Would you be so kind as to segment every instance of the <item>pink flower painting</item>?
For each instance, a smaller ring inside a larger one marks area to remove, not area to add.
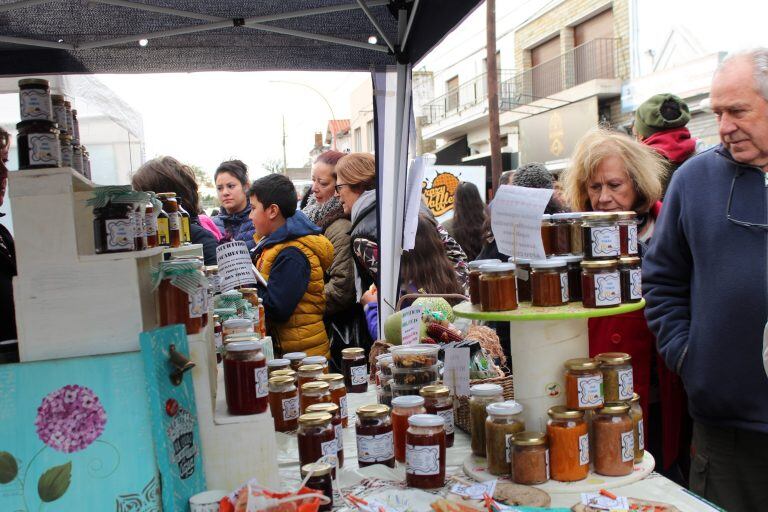
[[[68,385],[52,392],[43,398],[35,422],[37,435],[47,446],[64,453],[71,453],[85,449],[101,436],[107,421],[107,415],[97,395],[89,388],[77,385]]]

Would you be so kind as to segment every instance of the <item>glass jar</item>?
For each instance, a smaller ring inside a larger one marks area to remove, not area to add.
[[[642,289],[641,262],[640,258],[636,256],[630,257],[621,257],[618,261],[618,268],[620,276],[621,300],[622,303],[632,303],[639,302],[642,298]]]
[[[221,319],[219,315],[214,314],[213,317],[214,326],[213,330],[214,340],[214,346],[216,354],[217,364],[222,362],[222,353],[223,341]]]
[[[141,204],[136,203],[132,205],[132,210],[130,216],[133,225],[134,241],[134,251],[141,251],[147,249],[146,234],[144,228],[144,223],[143,221],[144,215]]]
[[[551,241],[553,254],[557,256],[563,256],[571,253],[571,225],[573,222],[573,213],[559,213],[557,214],[552,214],[551,218],[553,226],[551,230]]]
[[[348,416],[347,393],[342,374],[336,373],[330,373],[319,376],[316,380],[323,382],[327,382],[329,385],[332,402],[338,406],[340,410],[340,417],[342,422],[342,426],[346,428],[348,425]]]
[[[298,392],[292,377],[286,376],[275,376],[269,378],[268,382],[269,388],[269,404],[276,432],[288,432],[296,430],[298,425],[299,409],[299,405]]]
[[[643,411],[640,402],[640,398],[638,394],[634,392],[633,397],[630,401],[630,407],[629,414],[633,424],[634,459],[634,463],[637,464],[642,462],[644,455],[644,430]]]
[[[332,415],[324,412],[314,412],[299,415],[297,436],[300,466],[316,462],[323,457],[331,457],[335,460],[337,455],[338,445],[336,441],[334,429],[332,425]],[[335,465],[333,464],[331,474],[335,479]]]
[[[208,287],[201,284],[194,293],[189,296],[189,316],[193,318],[200,316],[201,320],[201,328],[207,326],[209,305],[208,300]],[[204,266],[201,258],[185,256],[172,256],[170,261],[179,261],[191,265],[195,268],[197,276],[204,276],[203,270]]]
[[[623,212],[618,212],[618,219],[617,223],[619,228],[620,250],[620,256],[636,256],[638,253],[638,225],[637,214],[633,211],[627,211]]]
[[[363,393],[367,391],[368,380],[367,365],[364,349],[357,347],[342,349],[342,372],[344,376],[344,381],[349,393]]]
[[[167,271],[158,288],[159,326],[178,324],[185,324],[187,334],[197,334],[202,329],[204,308],[200,304],[199,293],[189,294],[185,291],[171,284],[169,274],[181,272],[185,267],[189,268],[189,262],[184,260],[173,260],[160,263],[161,270]],[[189,274],[196,273],[202,274],[198,269],[188,270]]]
[[[446,437],[446,447],[452,447],[454,443],[455,419],[453,401],[448,387],[441,385],[430,385],[421,388],[420,394],[425,400],[424,405],[426,413],[438,415],[443,418]]]
[[[190,215],[187,211],[183,206],[182,196],[177,196],[178,211],[180,215],[180,224],[181,244],[191,244],[191,236],[190,225],[191,219]]]
[[[337,458],[337,467],[342,467],[344,462],[343,439],[343,428],[339,411],[339,407],[333,403],[315,403],[307,407],[306,412],[309,413],[314,412],[327,413],[332,416],[332,424],[337,445],[337,450],[336,454]]]
[[[302,364],[303,359],[307,358],[307,354],[303,352],[291,352],[283,355],[283,358],[290,360],[290,366],[292,370],[297,371]]]
[[[62,134],[65,134],[70,137],[70,144],[71,146],[72,134],[72,130],[68,123],[65,105],[65,99],[63,95],[54,94],[50,96],[52,108],[52,120],[56,123],[58,128]]]
[[[157,227],[158,246],[169,247],[170,245],[169,221],[169,217],[167,213],[161,208],[157,215],[156,221]]]
[[[72,149],[72,168],[77,172],[84,176],[85,176],[84,157],[82,146],[77,144],[73,144]]]
[[[553,247],[554,229],[555,225],[552,221],[552,216],[549,214],[543,214],[541,222],[541,235],[544,251],[546,256],[550,256],[554,255]]]
[[[631,357],[629,354],[620,352],[599,353],[595,358],[599,362],[601,371],[603,375],[604,397],[606,403],[613,402],[623,402],[631,400],[634,394],[633,383],[633,371],[631,363]]]
[[[298,382],[298,386],[300,394],[303,392],[303,385],[312,381],[316,381],[319,376],[323,374],[323,368],[319,365],[303,365],[299,367],[297,374]]]
[[[585,411],[570,410],[565,406],[553,406],[548,411],[547,434],[550,453],[550,475],[553,480],[564,482],[581,481],[589,475],[589,442],[588,425],[584,419]]]
[[[480,260],[475,260],[468,263],[469,277],[468,281],[469,285],[470,304],[476,305],[480,305],[480,278],[481,274],[480,267],[486,264],[501,263],[500,259],[484,259]]]
[[[70,127],[72,128],[73,142],[80,144],[80,134],[78,116],[78,111],[75,109],[71,109],[71,104],[67,106],[69,106],[68,121]],[[66,106],[69,102],[65,102]]]
[[[391,417],[395,458],[398,462],[405,463],[406,459],[405,454],[405,435],[408,428],[408,418],[415,414],[423,414],[427,412],[424,406],[425,400],[420,396],[401,396],[393,399],[392,404]]]
[[[19,88],[20,116],[22,121],[36,121],[40,120],[49,121],[54,121],[52,103],[50,93],[49,81],[42,79],[28,78],[19,80],[18,84]]]
[[[512,461],[512,478],[515,483],[526,485],[535,485],[545,483],[549,478],[549,453],[547,435],[541,432],[522,432],[513,436]]]
[[[567,360],[564,364],[565,368],[566,405],[568,409],[579,410],[597,409],[604,405],[603,389],[603,377],[598,361],[588,358],[576,358]]]
[[[59,132],[54,122],[47,120],[30,120],[22,121],[16,125],[18,131],[17,140],[18,169],[56,168],[61,166],[61,156],[59,136]]]
[[[242,287],[237,290],[242,294],[242,298],[249,302],[254,309],[258,308],[258,292],[257,288]]]
[[[302,360],[302,365],[311,365],[315,364],[323,367],[323,373],[327,375],[329,371],[328,364],[328,360],[323,356],[308,356]]]
[[[491,404],[504,401],[503,393],[503,389],[500,385],[494,384],[478,384],[470,387],[470,399],[469,403],[470,411],[471,437],[471,445],[472,453],[482,457],[486,456],[485,424],[487,416],[486,407]]]
[[[575,255],[583,255],[583,241],[582,232],[584,212],[572,212],[572,221],[570,225],[571,230],[571,234],[570,238],[571,242],[571,253]]]
[[[611,260],[589,261],[581,261],[582,275],[581,274],[582,291],[582,304],[584,308],[602,308],[615,306],[621,304],[621,290],[620,279],[616,259]]]
[[[126,252],[134,251],[134,228],[131,204],[109,202],[105,207],[93,209],[94,217],[93,223],[95,250],[96,254]]]
[[[356,436],[359,468],[377,464],[382,464],[394,468],[395,464],[392,423],[390,419],[390,408],[384,405],[376,404],[363,406],[357,409]]]
[[[488,470],[490,474],[498,476],[510,474],[511,466],[511,440],[517,434],[525,430],[525,424],[522,416],[523,406],[515,401],[507,401],[488,405],[486,409],[488,415],[485,424],[486,449]]]
[[[175,193],[160,193],[156,195],[161,201],[163,205],[163,210],[167,213],[168,231],[169,236],[168,241],[168,245],[173,248],[177,248],[181,246],[181,217],[179,210],[178,203],[176,199]]]
[[[577,302],[582,301],[581,264],[583,257],[579,255],[569,255],[558,258],[566,262],[567,266],[568,282],[569,302]]]
[[[390,347],[390,353],[393,359],[394,368],[405,368],[409,369],[422,368],[430,368],[438,364],[438,358],[440,346],[431,344],[415,344],[417,345],[397,346]]]
[[[309,477],[304,485],[308,488],[320,492],[331,501],[327,504],[321,504],[318,509],[319,512],[330,512],[333,508],[333,491],[332,476],[333,466],[323,462],[308,464],[301,466],[301,477],[303,481],[309,475]]]
[[[71,136],[64,133],[60,133],[59,137],[59,141],[61,158],[61,166],[73,168],[73,161],[72,140]]]
[[[444,421],[440,416],[428,414],[416,414],[409,417],[405,441],[406,485],[413,488],[424,489],[442,488],[445,484],[446,444],[444,426]]]
[[[612,404],[598,410],[592,424],[595,446],[595,454],[594,469],[596,473],[606,476],[624,476],[632,473],[634,461],[634,443],[633,424],[629,414],[629,404]]]
[[[208,277],[211,288],[212,294],[215,295],[221,293],[220,284],[220,279],[218,273],[218,265],[209,265],[205,267],[205,271],[206,277]]]
[[[290,362],[286,359],[280,359],[279,358],[267,361],[268,373],[270,376],[275,371],[285,369],[290,369]]]
[[[515,269],[516,267],[514,263],[496,263],[492,264],[487,264],[480,267],[481,274],[480,279],[480,301],[482,311],[503,311],[514,310],[518,308],[517,297]]]
[[[617,224],[618,217],[617,213],[595,212],[584,213],[582,228],[582,233],[584,257],[587,260],[614,259],[619,256],[620,246],[619,228]]]
[[[267,409],[269,392],[266,359],[259,344],[255,342],[235,342],[228,344],[223,363],[226,400],[229,413],[233,415],[246,415],[262,413]]]
[[[515,263],[516,267],[515,273],[516,277],[516,285],[518,302],[531,302],[531,284],[530,280],[531,266],[531,259],[521,258],[514,258],[512,257],[508,260]]]
[[[533,306],[549,307],[566,305],[569,299],[567,263],[558,258],[553,258],[545,260],[533,260],[531,263],[531,298]]]
[[[381,385],[385,382],[390,381],[392,378],[393,359],[391,354],[387,353],[388,354],[382,354],[376,357],[376,381],[377,385]]]
[[[310,405],[322,403],[332,403],[330,392],[330,388],[327,382],[312,381],[300,385],[300,410],[303,414]]]

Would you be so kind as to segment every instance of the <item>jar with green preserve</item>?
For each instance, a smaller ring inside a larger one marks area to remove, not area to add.
[[[511,456],[512,440],[515,435],[525,430],[525,424],[522,416],[523,406],[513,400],[497,403],[492,403],[486,407],[487,416],[485,428],[487,463],[489,473],[496,476],[509,475],[511,471]]]
[[[486,453],[485,424],[487,416],[487,406],[491,404],[504,401],[503,393],[503,389],[500,385],[494,384],[478,384],[470,387],[470,399],[469,403],[470,411],[471,437],[471,445],[472,453],[478,456],[485,457]]]

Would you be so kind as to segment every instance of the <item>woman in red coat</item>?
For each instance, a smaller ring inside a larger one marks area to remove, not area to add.
[[[569,168],[562,177],[564,192],[573,211],[601,211],[605,212],[634,211],[638,214],[638,233],[640,252],[650,241],[661,206],[662,184],[666,171],[665,164],[651,148],[644,146],[621,133],[597,129],[586,134],[578,143]],[[652,454],[661,460],[656,463],[667,471],[677,459],[681,446],[681,427],[687,414],[685,393],[679,378],[667,369],[657,352],[654,337],[648,328],[643,310],[625,314],[589,320],[589,341],[591,357],[603,352],[624,352],[631,355],[634,374],[634,389],[639,394],[645,420],[647,439],[650,425],[659,421],[649,413],[649,404],[660,402],[662,440],[651,439],[651,446],[660,447],[661,453]],[[653,368],[658,372],[658,385],[652,378]]]

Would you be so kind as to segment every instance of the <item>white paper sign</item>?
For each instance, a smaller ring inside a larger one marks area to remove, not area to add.
[[[581,493],[581,503],[587,506],[598,509],[609,510],[628,510],[629,505],[626,497],[619,496],[614,499],[597,493]]]
[[[499,251],[503,254],[522,258],[537,259],[542,259],[546,257],[541,237],[541,218],[550,199],[553,191],[549,189],[537,189],[515,186],[501,185],[498,190],[490,206],[491,210],[492,230]]]
[[[418,344],[420,341],[420,334],[421,318],[423,313],[421,306],[411,306],[401,310],[401,329],[402,345],[407,345]]]
[[[443,378],[444,385],[448,387],[454,396],[469,396],[470,389],[469,382],[469,371],[470,351],[470,347],[461,347],[457,348],[445,348],[445,364]]]
[[[494,495],[497,479],[471,485],[456,484],[451,487],[451,492],[471,499],[482,500],[485,494],[492,496]]]
[[[407,183],[406,211],[404,221],[403,250],[412,250],[415,246],[415,240],[418,223],[418,216],[421,203],[421,194],[422,182],[424,178],[425,169],[428,164],[427,160],[434,161],[434,157],[428,156],[421,156],[415,158],[408,172]]]
[[[222,292],[233,290],[236,286],[251,285],[257,282],[253,270],[252,263],[248,249],[244,241],[235,241],[223,244],[217,247],[217,256],[219,283],[220,288]]]

